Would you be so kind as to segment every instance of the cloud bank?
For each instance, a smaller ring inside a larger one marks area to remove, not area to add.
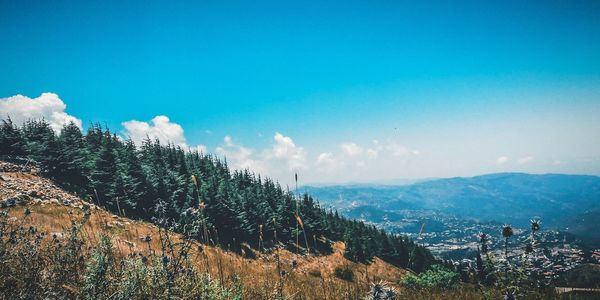
[[[217,147],[215,151],[218,155],[226,158],[231,169],[247,169],[274,178],[284,184],[292,185],[294,174],[299,173],[302,183],[364,181],[365,176],[370,176],[374,178],[389,177],[420,156],[420,152],[389,139],[383,142],[373,141],[372,145],[363,145],[353,142],[346,142],[339,144],[335,151],[328,151],[317,153],[311,153],[297,143],[293,138],[277,131],[273,136],[270,145],[262,149],[254,149],[237,142],[230,136],[225,136],[221,145]]]
[[[168,116],[160,115],[155,117],[149,122],[134,120],[127,121],[122,123],[124,130],[123,135],[128,138],[130,138],[138,147],[147,138],[154,140],[158,139],[161,144],[165,144],[170,143],[176,146],[179,146],[185,149],[196,150],[203,153],[207,153],[207,147],[203,145],[189,146],[186,141],[183,127],[180,125],[171,121]]]
[[[54,131],[59,132],[63,126],[72,122],[82,129],[82,121],[74,116],[67,114],[65,111],[67,107],[65,103],[59,98],[57,94],[51,93],[42,93],[38,98],[31,98],[22,95],[18,95],[6,98],[0,98],[0,114],[2,119],[9,116],[16,125],[21,125],[28,120],[33,119],[45,119]]]
[[[168,117],[163,115],[155,116],[150,122],[145,122],[136,120],[132,120],[121,123],[125,130],[124,132],[125,136],[130,138],[135,143],[139,145],[148,137],[152,139],[157,139],[164,144],[171,143],[175,145],[182,146],[186,145],[186,140],[182,126],[176,123],[172,123]]]
[[[496,159],[496,164],[501,165],[506,164],[509,160],[510,159],[506,156],[501,156]]]

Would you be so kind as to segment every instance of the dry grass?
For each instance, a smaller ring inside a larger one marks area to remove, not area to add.
[[[293,299],[337,299],[344,298],[355,299],[367,292],[371,282],[381,280],[395,282],[408,272],[395,267],[377,258],[369,265],[349,261],[343,257],[344,245],[338,242],[334,244],[334,253],[326,256],[303,256],[284,250],[279,250],[282,272],[283,291]],[[194,243],[189,254],[199,270],[210,273],[213,278],[217,278],[230,285],[235,278],[239,278],[245,288],[245,295],[250,299],[260,299],[271,298],[275,293],[278,281],[276,257],[275,253],[256,253],[257,259],[244,258],[237,254],[215,247]],[[103,210],[95,208],[84,228],[87,244],[91,247],[97,245],[100,234],[105,234],[110,237],[117,253],[124,257],[133,252],[146,255],[151,251],[160,252],[159,228],[151,224],[131,220],[113,215]],[[32,211],[23,224],[36,227],[51,234],[61,234],[71,226],[71,220],[79,220],[83,218],[83,210],[64,205],[35,203],[26,206]],[[354,280],[350,282],[337,278],[334,273],[337,267],[347,268],[352,271]],[[9,214],[15,222],[23,218],[23,206],[9,208]],[[173,243],[182,242],[181,235],[172,234]],[[146,235],[152,238],[150,242],[142,241]]]
[[[326,256],[300,255],[282,249],[278,251],[280,260],[281,278],[277,271],[277,250],[270,253],[255,253],[256,259],[246,258],[220,248],[193,243],[189,255],[199,271],[210,273],[212,277],[221,281],[226,285],[233,284],[234,279],[243,283],[245,299],[267,299],[277,297],[277,288],[280,281],[283,286],[283,294],[292,299],[359,299],[368,292],[371,282],[381,280],[396,283],[407,271],[395,267],[377,258],[369,265],[351,262],[343,257],[344,245],[338,242],[334,244],[332,254]],[[137,221],[114,215],[91,204],[91,214],[89,220],[83,227],[86,242],[90,248],[97,245],[101,234],[105,234],[111,238],[116,253],[124,257],[131,253],[140,253],[146,256],[150,252],[161,254],[161,246],[158,227],[148,223]],[[7,209],[13,222],[22,222],[24,226],[34,226],[43,231],[60,235],[71,226],[72,221],[84,219],[84,211],[79,204],[65,205],[55,202],[30,201],[25,205],[20,205]],[[29,174],[11,173],[2,173],[3,178],[20,185],[32,185],[46,180]],[[335,268],[346,268],[352,271],[353,281],[346,281],[335,277]],[[0,196],[5,197],[11,194],[0,181]],[[182,242],[181,235],[170,233],[173,243]],[[25,206],[32,212],[27,218],[22,218]],[[151,237],[151,241],[147,242],[142,239],[147,236]]]

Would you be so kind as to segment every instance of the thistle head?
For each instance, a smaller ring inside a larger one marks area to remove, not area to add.
[[[528,254],[532,253],[534,250],[534,248],[532,244],[530,242],[525,248],[525,253]]]
[[[394,288],[389,286],[386,282],[380,281],[378,282],[372,283],[370,292],[367,298],[365,299],[373,300],[377,299],[378,300],[391,300],[396,298],[396,292]]]
[[[486,253],[488,251],[488,247],[487,242],[488,244],[489,239],[488,235],[484,233],[479,233],[479,239],[481,247],[481,251],[484,253]]]
[[[536,219],[533,219],[529,222],[531,222],[531,228],[532,232],[536,232],[540,230],[541,226],[541,221]]]
[[[489,238],[487,234],[483,233],[479,233],[478,235],[480,240],[480,243],[483,244],[487,243],[489,240]]]
[[[513,292],[507,292],[504,296],[504,300],[516,300],[516,298]]]
[[[163,216],[166,214],[167,210],[167,203],[161,200],[155,205],[154,210],[158,215]]]
[[[184,211],[184,215],[189,216],[196,216],[198,213],[197,209],[190,207]]]
[[[512,227],[510,226],[512,225],[503,225],[502,230],[502,234],[504,238],[509,238],[514,235],[514,232]]]

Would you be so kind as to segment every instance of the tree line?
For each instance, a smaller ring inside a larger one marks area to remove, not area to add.
[[[124,140],[98,124],[91,124],[84,134],[73,122],[64,126],[56,133],[45,120],[31,120],[18,127],[8,117],[0,126],[0,157],[5,160],[20,158],[34,161],[44,176],[51,178],[60,186],[88,201],[99,205],[114,213],[168,227],[177,232],[185,231],[186,225],[202,220],[203,228],[195,238],[239,253],[246,247],[267,251],[280,244],[293,251],[316,254],[330,252],[332,241],[343,241],[346,245],[345,256],[354,261],[368,262],[375,256],[400,267],[410,268],[420,273],[435,261],[428,250],[406,237],[387,233],[372,225],[340,216],[337,211],[325,209],[308,194],[299,196],[283,188],[279,183],[246,170],[230,170],[225,159],[167,144],[148,138],[138,147],[130,140]]]

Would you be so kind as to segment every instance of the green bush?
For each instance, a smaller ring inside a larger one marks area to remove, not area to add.
[[[410,274],[401,279],[401,285],[409,289],[444,289],[455,288],[459,283],[459,274],[444,267],[439,265],[434,265],[431,269],[423,273],[416,275]]]
[[[353,271],[346,267],[336,267],[334,271],[335,276],[343,280],[348,281],[353,281],[354,277]]]
[[[316,269],[312,269],[314,270],[309,270],[308,274],[314,277],[321,277],[322,275],[321,271]]]

